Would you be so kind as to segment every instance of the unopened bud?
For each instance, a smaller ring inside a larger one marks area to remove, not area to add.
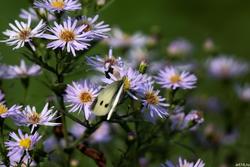
[[[139,72],[143,74],[146,72],[148,65],[145,61],[141,61],[141,62],[139,66]]]

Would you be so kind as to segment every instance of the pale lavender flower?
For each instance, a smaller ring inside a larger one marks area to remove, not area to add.
[[[42,138],[41,137],[36,131],[33,135],[23,134],[23,133],[19,128],[18,131],[18,136],[16,133],[12,132],[10,133],[10,137],[15,140],[10,140],[4,143],[7,148],[8,152],[7,156],[9,157],[11,162],[19,162],[23,155],[24,155],[25,159],[27,159],[31,160],[31,156],[29,155],[29,151],[33,150],[38,141]]]
[[[182,110],[184,109],[182,108],[178,109],[177,107],[175,110],[180,110],[176,113],[175,111],[174,113],[170,115],[171,127],[172,130],[176,130],[178,131],[182,130],[187,129],[192,131],[197,129],[201,123],[202,124],[204,122],[204,118],[203,117],[202,112],[195,110],[193,110],[189,113],[185,115],[185,114]]]
[[[245,74],[248,70],[248,66],[246,63],[236,60],[235,58],[224,55],[221,55],[215,58],[207,60],[207,67],[210,74],[216,78],[227,79],[239,76]]]
[[[180,112],[175,114],[170,115],[169,120],[170,118],[171,124],[171,130],[178,130],[176,131],[182,130],[184,126],[183,127],[183,122],[185,117],[185,113],[184,112]]]
[[[93,133],[92,134],[89,139],[89,142],[92,143],[104,143],[110,141],[111,137],[110,132],[111,134],[110,130],[111,131],[109,123],[105,122],[103,122],[97,130]]]
[[[93,69],[97,69],[96,70],[106,74],[107,76],[108,74],[109,73],[120,73],[121,69],[124,67],[124,63],[120,56],[117,58],[113,56],[113,52],[112,49],[109,49],[109,52],[107,56],[103,58],[99,56],[91,57],[87,57],[87,64],[91,66]]]
[[[22,47],[26,44],[27,44],[35,51],[36,49],[32,41],[33,38],[41,38],[44,31],[45,31],[45,27],[46,25],[42,20],[38,23],[36,27],[32,29],[31,26],[31,16],[30,16],[27,21],[27,23],[17,21],[16,19],[15,21],[15,25],[10,23],[9,25],[11,28],[11,30],[7,29],[3,34],[10,38],[7,39],[0,42],[6,42],[6,44],[12,46],[16,46],[12,49],[17,49]]]
[[[43,150],[47,153],[49,153],[54,150],[58,147],[59,147],[58,143],[58,139],[54,136],[51,136],[47,138],[43,143]]]
[[[147,44],[149,38],[140,33],[134,33],[136,34],[129,36],[131,35],[126,34],[123,32],[118,28],[113,28],[111,37],[106,39],[105,42],[110,46],[114,48],[126,47],[130,47],[134,48],[138,47],[142,47]]]
[[[57,12],[57,13],[65,11],[72,11],[79,10],[81,9],[81,5],[78,0],[37,0],[34,2],[34,6],[37,8],[41,8],[45,9],[50,12]]]
[[[153,86],[150,84],[145,84],[140,88],[140,92],[138,94],[141,98],[141,100],[143,107],[141,111],[146,117],[150,121],[154,122],[158,117],[163,118],[164,118],[168,115],[167,108],[165,108],[169,106],[169,104],[165,103],[165,98],[164,98],[159,95],[160,91],[158,90],[154,90]]]
[[[64,149],[68,146],[66,146],[66,140],[65,142],[64,138],[58,138],[53,135],[49,136],[43,143],[43,150],[47,153],[49,153],[59,148],[60,149]]]
[[[78,23],[83,25],[87,25],[85,29],[82,31],[87,32],[91,32],[91,35],[93,39],[103,39],[108,37],[108,35],[107,33],[112,29],[108,27],[110,26],[106,24],[104,24],[104,21],[98,22],[97,24],[97,21],[99,17],[99,15],[97,15],[92,18],[91,17],[83,16],[79,19]]]
[[[83,111],[85,115],[85,118],[88,120],[92,114],[91,107],[92,104],[97,96],[100,89],[95,85],[86,80],[79,82],[74,82],[70,85],[67,85],[67,87],[65,91],[66,92],[65,97],[65,101],[70,104],[67,106],[70,107],[69,113],[70,112]]]
[[[15,119],[15,123],[20,126],[31,126],[31,133],[35,130],[33,129],[40,125],[49,126],[56,126],[61,124],[52,122],[54,121],[59,117],[56,117],[57,111],[53,111],[53,107],[49,108],[49,104],[47,102],[46,104],[42,110],[39,114],[34,106],[32,107],[28,105],[29,106],[26,106],[22,112],[13,117]]]
[[[236,88],[236,92],[240,100],[241,99],[242,101],[249,102],[250,102],[250,85],[248,84],[247,84],[243,86],[237,86]]]
[[[174,89],[180,88],[185,89],[190,89],[195,88],[195,86],[197,79],[195,75],[191,74],[190,73],[185,71],[179,72],[176,68],[172,67],[166,67],[165,69],[160,71],[157,77],[155,77],[157,83],[161,85],[163,88]]]
[[[180,57],[184,56],[189,55],[192,53],[193,48],[192,44],[188,41],[184,39],[178,39],[173,41],[172,41],[167,48],[167,54],[168,52],[169,56],[176,57]]]
[[[86,131],[86,127],[85,127],[78,123],[74,123],[70,128],[69,130],[70,134],[73,134],[71,135],[78,139],[79,138],[83,135],[84,135],[85,131]]]
[[[67,52],[72,53],[74,57],[76,55],[75,51],[78,51],[83,50],[88,48],[89,44],[85,42],[87,42],[91,41],[90,36],[91,38],[91,32],[86,32],[82,31],[87,27],[87,25],[77,26],[77,20],[72,20],[69,16],[67,19],[63,21],[63,24],[59,24],[55,22],[54,23],[54,27],[49,29],[49,31],[53,34],[44,34],[43,37],[50,40],[54,40],[53,41],[48,43],[47,48],[53,48],[51,49],[62,48],[63,51],[66,47]]]
[[[200,159],[199,159],[195,162],[190,162],[186,160],[181,158],[180,156],[179,158],[179,162],[176,164],[172,163],[174,162],[169,161],[165,162],[167,163],[161,164],[161,167],[204,167],[205,165],[205,163]]]
[[[4,104],[4,101],[0,102],[0,117],[3,118],[12,117],[14,115],[18,114],[20,111],[22,107],[23,106],[14,105],[9,108]]]
[[[126,64],[130,64],[127,66],[137,67],[140,63],[145,62],[149,62],[149,53],[146,49],[140,48],[134,48],[130,50],[128,56],[129,56],[128,63]],[[159,69],[159,67],[156,68]]]
[[[93,132],[89,138],[89,142],[92,143],[103,143],[107,142],[111,139],[110,132],[110,126],[107,122],[103,122],[97,130],[94,133]],[[77,123],[73,124],[69,131],[75,138],[80,138],[85,133],[86,129],[86,128],[81,125]]]
[[[191,130],[192,132],[192,130],[196,130],[199,126],[201,124],[205,121],[204,120],[202,112],[196,110],[192,110],[191,112],[186,115],[183,121],[183,129],[187,128]]]
[[[2,79],[7,77],[6,72],[7,74],[8,69],[8,66],[1,64],[0,65],[0,78]]]
[[[20,62],[20,66],[9,66],[9,71],[8,69],[9,74],[11,77],[12,78],[25,78],[31,76],[36,76],[41,74],[41,67],[39,65],[35,65],[27,66],[24,60],[21,60]]]
[[[23,19],[28,20],[29,17],[31,17],[31,20],[34,21],[39,21],[40,19],[40,17],[44,17],[45,18],[49,21],[55,20],[56,19],[55,16],[47,12],[45,9],[41,8],[36,11],[32,8],[31,7],[26,10],[24,9],[21,9],[21,14],[20,12],[19,17]]]

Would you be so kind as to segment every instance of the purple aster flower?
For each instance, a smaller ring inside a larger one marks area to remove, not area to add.
[[[53,112],[53,107],[49,108],[49,104],[47,103],[44,107],[40,114],[37,112],[35,107],[26,106],[24,110],[20,113],[15,116],[13,116],[13,119],[15,119],[15,123],[20,126],[31,126],[31,133],[33,132],[34,128],[40,125],[51,126],[56,126],[61,124],[59,123],[55,123],[51,121],[54,121],[58,118],[56,117],[57,111]]]
[[[245,74],[248,70],[248,65],[231,57],[225,55],[221,55],[217,57],[209,60],[207,62],[207,66],[209,73],[213,76],[217,78],[223,79],[227,79],[239,76]]]
[[[87,32],[91,32],[92,38],[95,39],[100,39],[107,38],[108,36],[107,31],[108,33],[111,29],[110,30],[109,25],[105,24],[104,23],[103,21],[96,23],[99,17],[99,15],[95,15],[97,16],[92,17],[94,18],[83,16],[80,18],[78,23],[85,25],[87,25],[85,29],[82,31]]]
[[[190,162],[186,160],[181,158],[180,156],[179,159],[179,163],[176,164],[176,165],[170,161],[168,161],[160,166],[163,167],[204,167],[205,165],[205,163],[200,159],[199,159],[195,162]]]
[[[111,139],[110,132],[110,126],[107,122],[103,122],[97,130],[93,133],[91,135],[89,138],[89,142],[92,143],[100,143],[107,142]],[[74,137],[79,138],[85,133],[86,129],[86,128],[81,125],[77,123],[73,124],[69,131]]]
[[[23,133],[19,128],[18,131],[18,136],[16,133],[12,132],[10,133],[10,137],[15,140],[10,140],[6,142],[5,143],[6,148],[7,146],[8,153],[7,155],[12,163],[15,162],[19,162],[23,155],[25,155],[25,158],[23,159],[31,159],[31,156],[29,155],[29,151],[34,149],[34,148],[37,143],[41,138],[41,137],[36,131],[34,135],[23,134]]]
[[[193,48],[192,44],[188,41],[184,39],[178,39],[173,41],[172,41],[167,48],[167,52],[170,56],[175,57],[180,57],[185,56],[191,54],[191,53],[193,49]]]
[[[189,128],[191,130],[196,130],[198,126],[204,122],[204,120],[202,112],[196,110],[192,110],[191,112],[186,115],[183,121],[183,129],[185,128]]]
[[[93,84],[88,81],[84,80],[85,81],[78,82],[74,82],[70,85],[68,85],[66,89],[65,100],[69,105],[70,108],[69,112],[83,111],[85,115],[85,118],[88,120],[92,114],[92,112],[90,108],[92,104],[97,96],[100,89],[97,86]]]
[[[108,75],[108,73],[113,73],[111,74],[118,73],[119,73],[124,66],[124,63],[121,57],[115,58],[113,55],[112,49],[109,49],[109,51],[108,56],[107,56],[104,58],[98,57],[100,56],[92,57],[87,57],[87,64],[89,65],[93,68],[99,71]]]
[[[243,86],[237,86],[236,88],[236,92],[240,100],[241,99],[242,101],[249,102],[250,102],[250,85],[248,84],[247,84]]]
[[[35,65],[27,66],[24,60],[21,60],[20,62],[20,66],[9,66],[9,71],[8,69],[9,74],[11,77],[12,78],[25,78],[31,76],[36,76],[41,74],[41,67],[39,65]]]
[[[154,90],[153,86],[150,84],[145,84],[140,90],[139,95],[141,98],[142,103],[143,107],[141,111],[141,112],[145,114],[146,118],[153,122],[159,117],[162,118],[166,117],[168,114],[166,107],[169,106],[169,105],[165,103],[165,98],[164,98],[159,95],[160,91],[158,90]]]
[[[183,122],[185,117],[185,113],[184,112],[180,112],[175,114],[170,115],[170,118],[169,116],[171,123],[171,130],[175,130],[178,131],[183,129]]]
[[[71,11],[80,10],[81,8],[81,4],[77,1],[79,0],[37,0],[34,2],[34,6],[37,8],[41,8],[45,9],[50,12],[56,12]]]
[[[111,137],[110,132],[111,134],[111,131],[109,123],[105,122],[104,121],[94,133],[93,132],[89,139],[89,142],[92,143],[104,143],[110,141]]]
[[[40,17],[46,18],[49,21],[55,20],[56,19],[55,16],[54,16],[46,11],[46,10],[42,8],[38,9],[38,11],[36,11],[32,8],[31,7],[29,8],[27,9],[29,10],[21,9],[21,13],[20,13],[19,17],[23,19],[28,20],[29,17],[31,17],[31,20],[34,21],[39,21],[40,19]]]
[[[129,65],[127,66],[135,67],[135,68],[143,62],[148,62],[150,61],[149,52],[147,49],[141,48],[134,48],[130,50],[128,54],[129,57],[128,62],[129,63],[125,63]],[[159,67],[156,68],[159,69]],[[150,66],[152,65],[151,63]]]
[[[23,106],[13,105],[13,106],[9,108],[5,105],[3,101],[1,102],[0,103],[0,117],[3,118],[12,117],[12,116],[17,114],[21,112],[20,111],[22,107]]]
[[[17,25],[9,24],[9,25],[11,28],[11,30],[7,29],[3,34],[9,37],[9,38],[0,42],[6,42],[6,44],[12,46],[16,46],[12,49],[17,49],[22,47],[26,44],[27,44],[34,50],[36,50],[34,44],[32,43],[32,39],[35,38],[41,38],[43,33],[45,30],[45,28],[46,24],[41,20],[36,27],[32,29],[31,26],[31,16],[30,16],[27,21],[27,23],[17,21],[16,19],[15,24]]]
[[[155,77],[157,83],[161,85],[163,88],[174,89],[179,88],[186,89],[190,89],[194,88],[197,80],[196,76],[185,71],[179,72],[178,70],[173,67],[166,67],[165,69],[160,71],[157,77]]]
[[[173,130],[177,130],[177,131],[185,129],[188,129],[192,131],[197,129],[201,123],[202,124],[204,122],[204,118],[203,117],[202,112],[196,110],[192,110],[191,112],[186,115],[185,114],[185,113],[181,111],[182,112],[175,113],[171,115],[170,114],[171,128]]]
[[[110,38],[105,39],[105,42],[110,46],[114,48],[123,48],[130,47],[134,48],[139,47],[143,47],[148,41],[148,37],[140,33],[136,33],[130,36],[131,35],[126,34],[123,32],[118,28],[113,28],[112,30],[112,34]]]
[[[87,42],[91,41],[90,36],[90,32],[86,32],[82,31],[87,27],[87,25],[77,26],[77,20],[72,20],[69,16],[68,19],[64,20],[62,25],[55,22],[54,23],[55,27],[54,27],[48,30],[53,34],[44,34],[43,37],[50,40],[54,40],[52,42],[48,43],[47,48],[53,48],[51,49],[62,48],[63,51],[64,49],[65,47],[67,51],[67,52],[71,52],[75,57],[76,55],[75,51],[83,50],[88,48],[89,44],[85,42]]]

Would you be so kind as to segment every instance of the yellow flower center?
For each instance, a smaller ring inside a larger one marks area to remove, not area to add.
[[[69,30],[63,30],[65,31],[61,31],[60,35],[60,39],[67,42],[72,41],[75,39],[75,35],[73,31]]]
[[[25,149],[29,149],[31,145],[31,139],[30,138],[26,138],[19,141],[19,146],[25,148]]]
[[[92,100],[92,95],[88,92],[84,92],[80,93],[80,101],[83,103],[91,102]]]
[[[25,29],[19,32],[19,39],[24,40],[28,39],[31,33],[31,32],[30,28],[26,28],[28,29]]]
[[[151,104],[155,105],[159,103],[159,100],[157,96],[152,92],[150,92],[146,93],[146,97],[145,95],[146,101],[150,104]]]
[[[181,81],[181,79],[180,75],[176,74],[170,77],[171,84],[172,83],[174,83],[172,84],[177,83]]]
[[[34,112],[28,116],[29,121],[31,124],[35,124],[39,122],[40,120],[40,115],[36,112]]]
[[[124,91],[125,91],[129,90],[131,85],[130,86],[130,82],[128,78],[129,77],[125,77],[124,82]]]
[[[63,9],[65,6],[65,4],[63,0],[54,0],[51,2],[51,6],[58,9]]]
[[[7,112],[8,110],[8,109],[4,104],[0,104],[0,115],[1,115]]]

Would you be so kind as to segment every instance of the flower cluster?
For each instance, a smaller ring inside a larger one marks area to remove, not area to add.
[[[22,9],[19,15],[21,21],[15,20],[4,33],[5,38],[0,41],[21,52],[13,52],[22,56],[19,65],[0,64],[0,135],[2,139],[0,143],[0,165],[11,166],[42,166],[52,161],[59,166],[82,166],[78,154],[84,154],[85,158],[90,158],[99,166],[107,166],[107,162],[112,162],[116,166],[149,166],[176,167],[205,167],[203,154],[194,161],[183,159],[179,155],[193,154],[197,151],[207,149],[218,155],[225,145],[230,145],[236,142],[241,131],[239,119],[247,118],[247,104],[250,100],[250,87],[246,79],[239,78],[249,72],[249,64],[230,56],[214,52],[217,48],[212,39],[208,38],[202,46],[205,54],[209,54],[203,62],[195,58],[196,47],[186,39],[179,38],[165,45],[160,32],[154,31],[148,35],[138,32],[130,35],[118,28],[111,28],[104,21],[100,21],[100,11],[113,1],[106,0],[90,1],[70,0],[33,0],[28,9]],[[165,159],[172,159],[176,156],[180,158],[176,164],[170,161],[163,163]],[[103,48],[109,51],[105,54],[95,54],[96,50],[101,52]],[[17,84],[14,87],[15,77],[20,81],[23,87]],[[225,160],[231,158],[236,152],[225,156]],[[232,110],[241,109],[241,116]],[[217,87],[225,92],[218,95]],[[15,98],[16,94],[20,95],[21,99]],[[216,120],[221,121],[217,126]]]
[[[34,52],[36,49],[36,45],[35,38],[38,38],[52,40],[48,43],[47,48],[58,49],[56,48],[66,49],[66,51],[74,56],[76,56],[75,52],[87,49],[89,47],[92,40],[98,40],[109,37],[107,34],[110,30],[109,26],[102,21],[97,23],[98,15],[92,18],[84,16],[73,18],[70,17],[63,19],[62,23],[54,22],[54,26],[49,26],[42,20],[40,20],[36,27],[31,27],[32,20],[35,21],[39,18],[44,19],[44,18],[48,21],[54,20],[56,18],[57,14],[66,11],[73,11],[81,9],[81,4],[76,0],[44,0],[38,1],[38,0],[34,2],[34,7],[39,9],[38,13],[31,8],[27,11],[26,10],[22,10],[20,17],[28,21],[26,23],[15,20],[15,24],[10,24],[11,30],[7,29],[4,33],[8,38],[8,39],[1,41],[6,43],[11,46],[16,46],[12,49],[18,49],[25,46],[30,47]]]

